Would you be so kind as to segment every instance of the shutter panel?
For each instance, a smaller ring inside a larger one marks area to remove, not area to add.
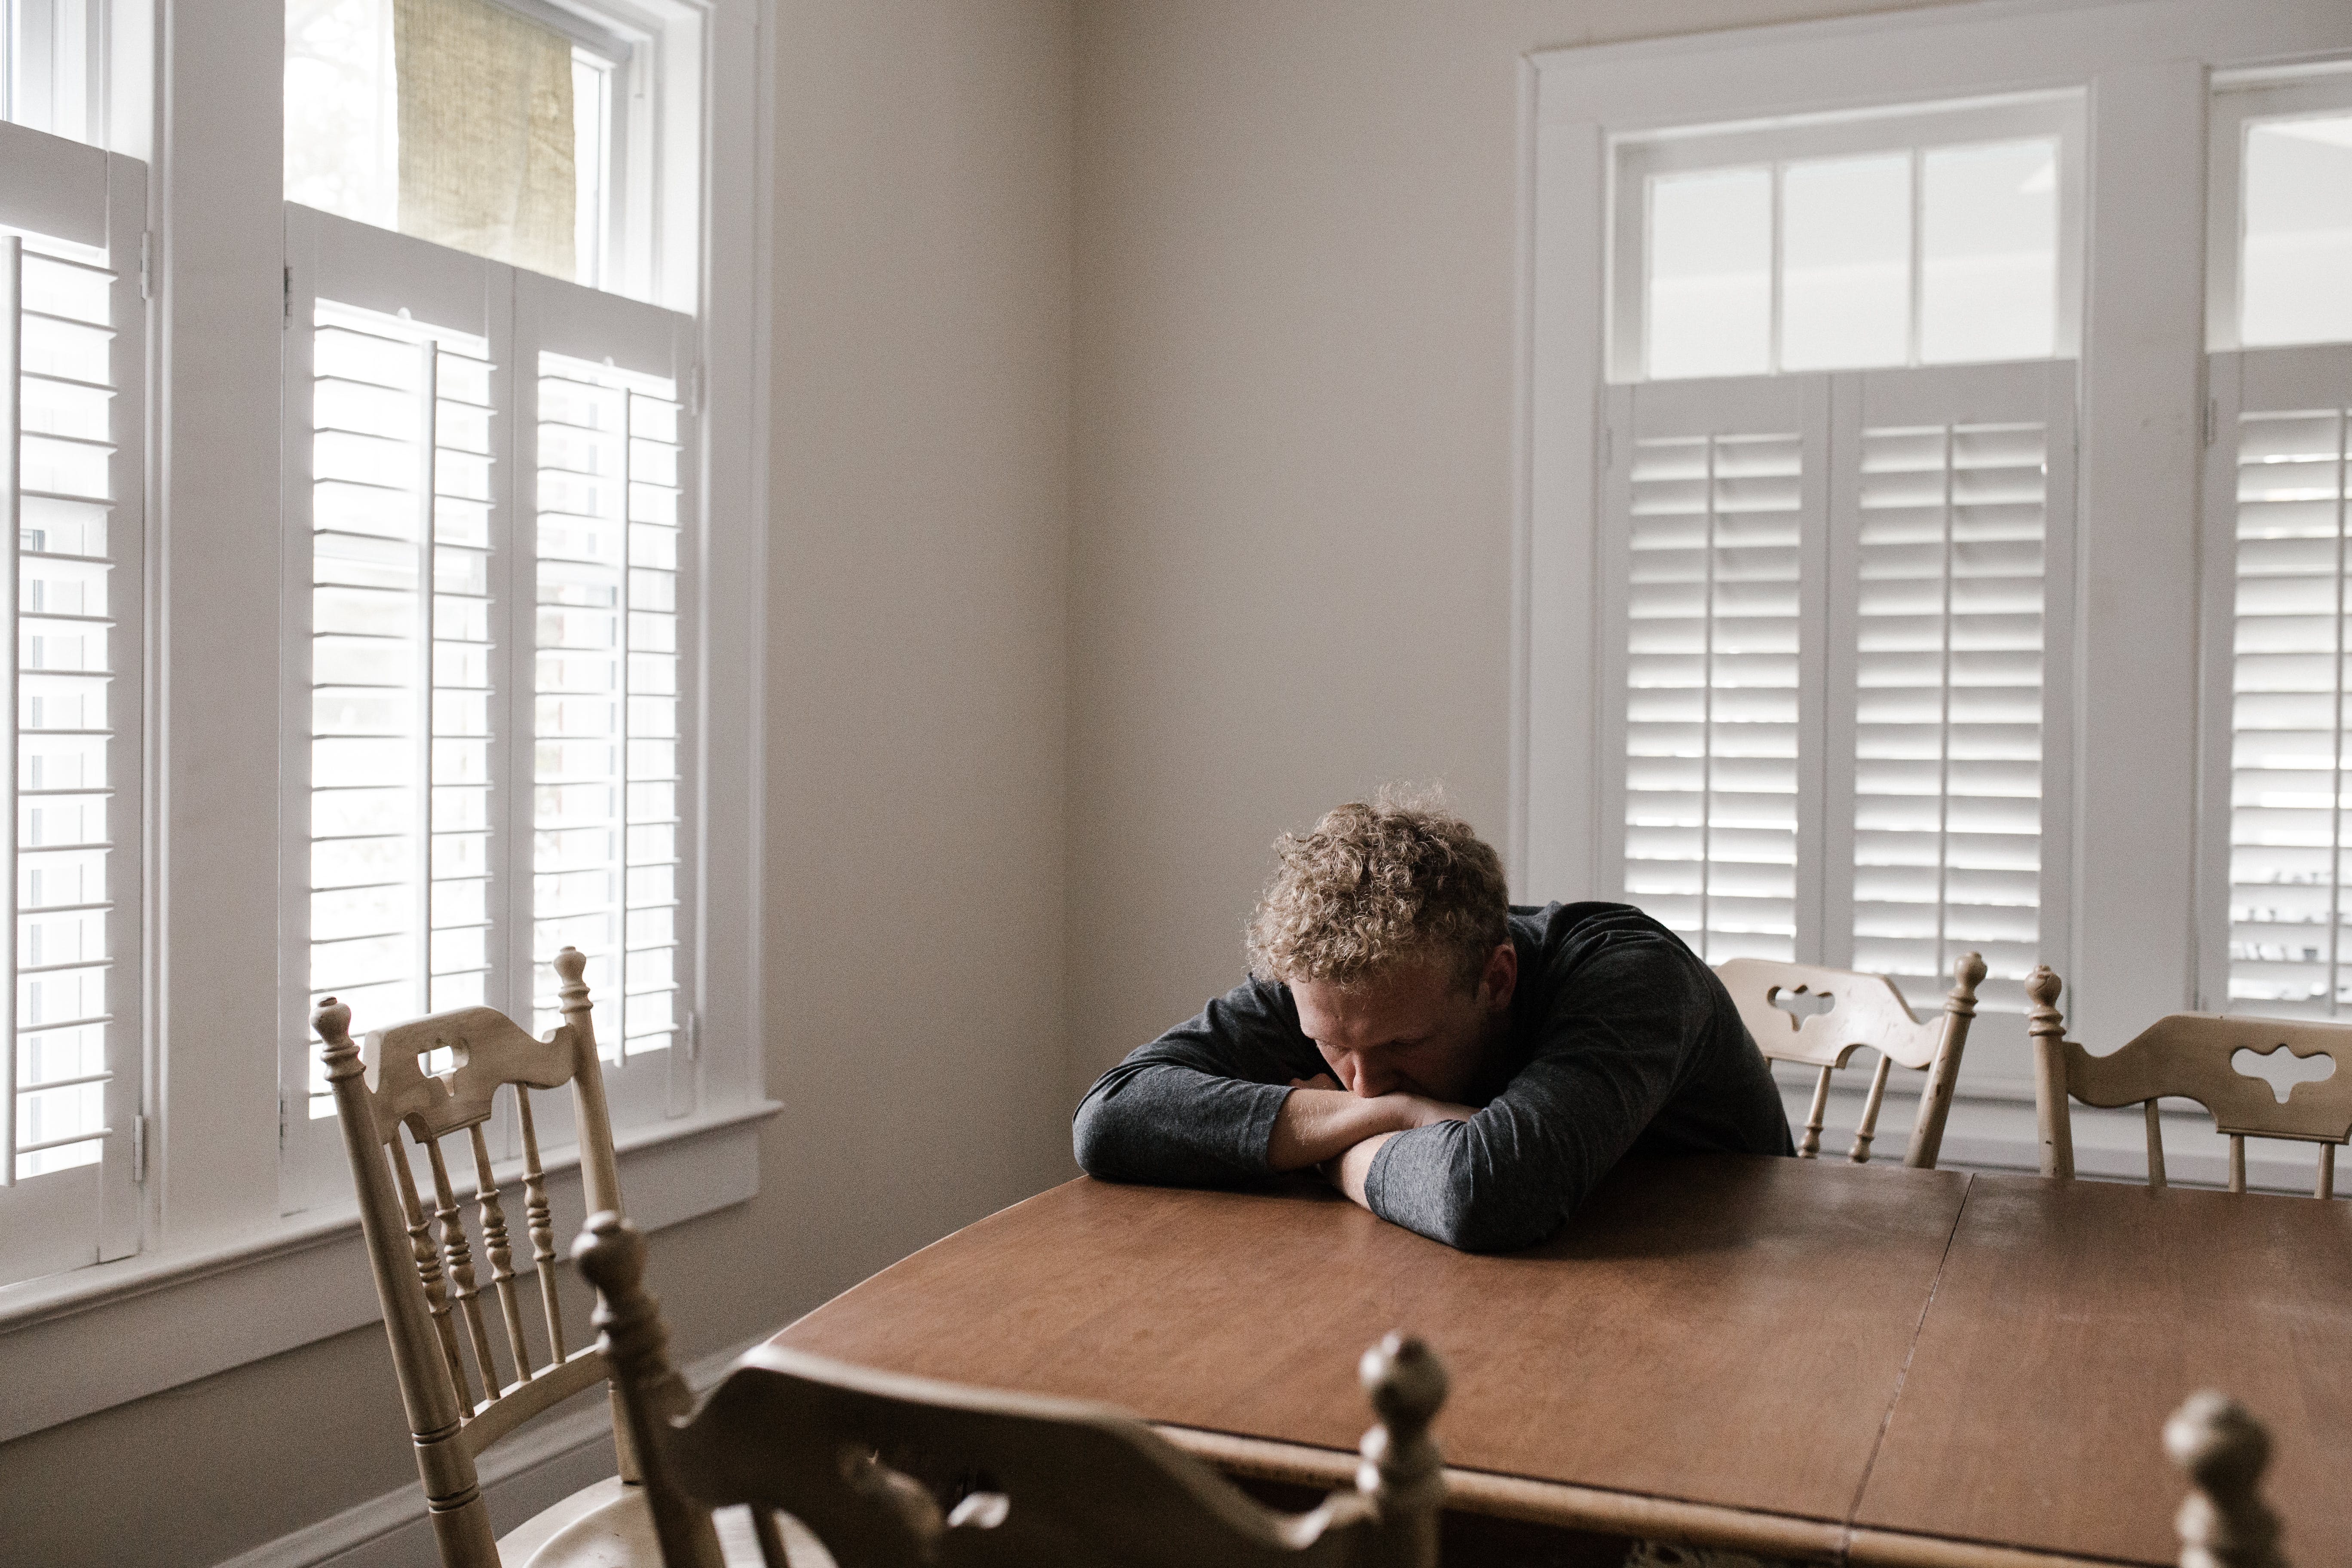
[[[1813,385],[1791,380],[1634,387],[1617,395],[1612,424],[1628,437],[1612,450],[1612,497],[1623,616],[1612,652],[1622,652],[1614,690],[1623,741],[1620,826],[1623,895],[1673,929],[1711,963],[1737,955],[1791,959],[1816,937],[1812,910],[1819,896],[1808,824],[1819,807],[1806,768],[1819,764],[1801,740],[1820,683],[1806,679],[1820,576],[1805,563],[1820,549],[1822,424]]]
[[[490,374],[485,340],[320,299],[313,333],[308,1006],[335,994],[369,1030],[430,1012],[486,1003],[489,998],[490,675]],[[310,1115],[332,1115],[321,1068],[311,1051]]]
[[[2209,455],[2221,484],[2208,489],[2224,514],[2233,550],[2230,572],[2226,991],[2229,1009],[2292,1016],[2338,1017],[2352,1001],[2342,929],[2344,914],[2347,503],[2347,419],[2352,417],[2352,351],[2268,350],[2216,357],[2216,391],[2244,382],[2234,429],[2221,429]]]
[[[13,999],[0,1078],[0,1285],[136,1251],[140,1222],[131,1171],[141,1026],[141,795],[143,307],[135,273],[144,205],[143,169],[130,161],[76,147],[61,158],[89,177],[92,230],[69,236],[0,227],[0,417],[6,425],[0,488],[11,542],[2,592],[15,629],[5,647],[16,737],[0,826],[12,896],[10,939],[3,953]]]
[[[1980,951],[1991,973],[1980,994],[1990,1007],[2022,1009],[2022,981],[2045,948],[2044,749],[2053,510],[2070,516],[2071,463],[2052,464],[2053,444],[2071,449],[2071,368],[2033,364],[1841,378],[1839,543],[1852,650],[1851,712],[1852,802],[1851,965],[1892,976],[1916,1005],[1935,1005],[1960,952]]]
[[[539,368],[537,569],[539,615],[535,731],[534,1004],[542,1028],[558,1021],[553,955],[567,943],[588,955],[587,984],[620,1005],[604,1014],[599,1047],[615,1063],[668,1048],[681,1022],[676,1005],[679,870],[679,407],[675,382],[542,352]]]

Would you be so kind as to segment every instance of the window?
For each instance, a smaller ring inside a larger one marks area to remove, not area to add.
[[[137,273],[145,184],[138,163],[10,126],[0,132],[0,365],[14,368],[0,394],[0,499],[11,543],[1,598],[15,626],[4,656],[14,724],[0,833],[10,895],[5,1047],[0,1061],[0,1282],[121,1254],[136,1244],[137,1220],[131,1179],[140,1100],[142,874],[142,605],[144,316]]]
[[[286,68],[286,195],[296,203],[555,277],[691,310],[696,258],[688,237],[655,226],[662,186],[693,182],[690,150],[674,150],[665,168],[657,139],[666,112],[693,111],[695,79],[679,79],[677,58],[693,40],[536,0],[288,0]]]
[[[2347,694],[2352,688],[2347,522],[2347,414],[2352,407],[2352,75],[2300,72],[2220,78],[2214,96],[2209,336],[2212,342],[2206,486],[2216,648],[2207,803],[2210,920],[2227,928],[2201,977],[2213,1006],[2271,1015],[2339,1018],[2352,1008],[2352,944],[2345,942],[2352,826],[2346,823]]]
[[[1615,146],[1613,380],[1647,380],[2071,355],[2078,321],[2080,114],[2079,99],[2060,95],[1990,107],[1820,119],[1759,129],[1693,128],[1625,137]]]
[[[283,912],[282,1072],[304,1106],[285,1139],[286,1204],[299,1209],[347,1180],[310,1018],[328,994],[350,1004],[362,1030],[448,1007],[491,1005],[543,1030],[559,1023],[551,961],[567,943],[585,952],[615,1121],[624,1126],[691,1110],[695,1094],[679,1042],[694,1018],[679,990],[692,932],[680,826],[696,783],[687,765],[692,479],[682,462],[693,428],[678,393],[693,380],[697,333],[691,319],[356,223],[289,206],[288,498],[309,629],[290,658],[285,731],[285,820],[293,826]]]
[[[102,142],[106,0],[0,0],[0,120],[80,142]]]
[[[1697,127],[1623,139],[1614,149],[1617,386],[1601,410],[1610,457],[1601,481],[1610,667],[1602,722],[1623,771],[1605,784],[1604,875],[1713,962],[1742,955],[1831,963],[1893,974],[1916,1002],[1938,996],[1960,952],[1985,953],[1990,1004],[2022,1009],[2021,984],[2067,902],[2063,879],[2045,877],[2044,834],[2063,836],[2064,773],[2045,771],[2043,734],[2067,691],[2044,658],[2049,626],[2063,623],[2070,556],[2074,373],[2060,354],[2078,327],[2063,283],[2072,279],[2080,102],[2056,95],[2021,102],[1712,132]]]
[[[1604,477],[1605,570],[1624,590],[1605,622],[1612,669],[1606,731],[1622,735],[1622,781],[1606,851],[1624,895],[1677,931],[1710,963],[1743,955],[1821,962],[1892,974],[1916,1003],[1939,994],[1958,954],[1976,949],[1990,965],[1987,1004],[2022,1009],[2021,983],[2068,901],[2063,880],[2045,875],[2044,837],[2064,840],[2065,770],[2045,764],[2044,731],[2061,722],[2065,683],[2043,657],[2069,601],[2074,376],[2063,363],[1641,384],[1612,390],[1606,410],[1613,461]]]

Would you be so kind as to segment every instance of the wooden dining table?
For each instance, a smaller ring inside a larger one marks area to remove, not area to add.
[[[2352,1205],[2294,1198],[1725,1155],[1624,1163],[1546,1244],[1497,1257],[1462,1254],[1383,1222],[1309,1182],[1243,1192],[1181,1191],[1075,1180],[978,1222],[887,1268],[782,1330],[776,1342],[864,1365],[971,1384],[1106,1401],[1141,1415],[1179,1445],[1241,1476],[1346,1486],[1369,1413],[1353,1372],[1359,1352],[1392,1329],[1420,1334],[1444,1361],[1452,1388],[1434,1431],[1447,1460],[1448,1509],[1609,1535],[1664,1538],[1786,1556],[1938,1568],[2177,1563],[2174,1515],[2186,1486],[2160,1447],[2163,1418],[2199,1387],[2224,1389],[2269,1426],[2276,1447],[2267,1488],[2297,1563],[2352,1562],[2352,1495],[2337,1468],[2352,1433]]]

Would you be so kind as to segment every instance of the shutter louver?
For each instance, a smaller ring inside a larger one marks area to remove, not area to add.
[[[310,863],[309,982],[311,1004],[334,994],[372,1027],[488,1000],[490,845],[490,363],[483,340],[321,300],[313,342]],[[317,1053],[309,1049],[311,1117],[334,1114]]]
[[[1624,883],[1627,896],[1674,930],[1711,963],[1737,956],[1791,959],[1796,935],[1801,439],[1791,433],[1649,438],[1637,442],[1630,473]]]
[[[542,1029],[558,1021],[553,955],[566,944],[587,955],[590,989],[620,995],[621,1026],[599,1029],[600,1049],[616,1063],[667,1048],[682,1021],[676,1004],[680,866],[679,410],[674,382],[544,353],[540,356],[537,556],[538,613],[534,765],[533,1003]]]
[[[1855,677],[1853,967],[1893,976],[1915,1003],[1933,1004],[1956,957],[1969,950],[1982,952],[1991,974],[1980,994],[1988,1006],[2022,1009],[2022,980],[2039,958],[2046,436],[2038,423],[1864,428],[1859,457]]]
[[[2228,992],[2231,1007],[2249,1003],[2266,1014],[2329,1017],[2352,997],[2344,978],[2343,906],[2347,416],[2341,409],[2246,415],[2240,422],[2237,460],[2230,819]]]

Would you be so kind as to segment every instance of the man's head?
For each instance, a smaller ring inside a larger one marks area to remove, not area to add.
[[[1250,923],[1247,948],[1255,974],[1289,985],[1302,1025],[1342,1087],[1365,1097],[1400,1090],[1457,1102],[1470,1092],[1490,1045],[1499,1037],[1517,980],[1517,955],[1508,937],[1507,886],[1498,856],[1465,823],[1434,803],[1382,795],[1333,809],[1306,836],[1286,835],[1276,843],[1280,864]]]

